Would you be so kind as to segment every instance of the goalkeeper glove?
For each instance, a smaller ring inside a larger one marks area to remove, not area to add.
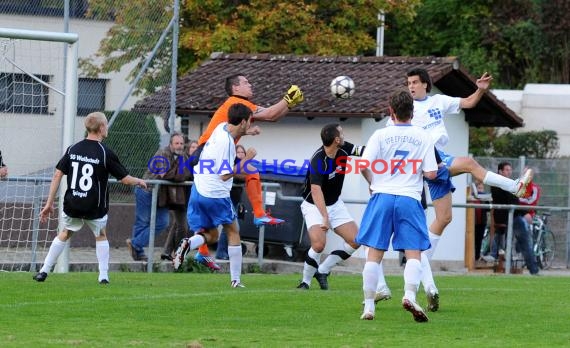
[[[285,95],[283,99],[287,102],[288,108],[290,109],[302,102],[304,99],[303,93],[300,88],[296,85],[291,85],[291,86]]]

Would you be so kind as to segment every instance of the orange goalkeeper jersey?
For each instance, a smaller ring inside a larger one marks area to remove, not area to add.
[[[240,103],[245,105],[251,109],[254,114],[257,110],[257,106],[248,100],[241,97],[235,96],[230,96],[215,112],[206,129],[199,139],[199,145],[205,144],[209,139],[212,133],[218,125],[224,122],[228,122],[228,111],[231,105],[236,103]],[[239,138],[235,139],[235,143],[239,142]]]

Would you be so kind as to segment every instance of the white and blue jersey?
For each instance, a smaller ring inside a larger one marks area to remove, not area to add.
[[[202,196],[213,198],[218,198],[229,197],[231,189],[233,185],[233,177],[225,181],[220,176],[232,173],[236,155],[234,139],[227,129],[227,123],[221,123],[215,129],[206,143],[200,155],[199,162],[193,167],[194,175],[194,184]]]
[[[394,235],[392,243],[395,250],[425,250],[430,247],[425,216],[421,203],[421,194],[423,187],[423,172],[437,171],[438,167],[436,162],[433,142],[428,133],[419,127],[407,124],[388,127],[376,131],[368,141],[362,159],[368,161],[372,175],[370,188],[373,194],[364,213],[359,232],[356,238],[357,243],[381,250],[387,250],[392,236]]]
[[[455,188],[451,182],[451,177],[448,169],[451,165],[455,157],[443,151],[443,147],[447,145],[449,138],[444,122],[444,118],[449,114],[457,114],[461,111],[460,102],[461,98],[448,96],[439,94],[428,96],[421,100],[414,100],[414,107],[412,124],[421,127],[427,131],[432,138],[439,155],[446,168],[440,168],[436,179],[432,180],[427,180],[432,200],[436,200],[455,190]],[[386,125],[393,125],[393,121],[389,120]]]
[[[437,165],[432,140],[428,133],[419,127],[407,124],[401,124],[377,130],[369,139],[361,159],[367,161],[373,174],[370,188],[373,193],[384,193],[404,195],[421,201],[421,192],[423,188],[423,171],[437,171]]]
[[[230,193],[233,183],[233,177],[223,181],[221,176],[233,173],[233,168],[236,155],[235,143],[233,138],[227,129],[227,123],[220,123],[215,129],[201,152],[199,163],[194,166],[194,184],[191,190],[191,195],[188,205],[187,215],[189,227],[195,231],[214,228],[221,224],[230,224],[236,219],[236,213],[230,197]]]

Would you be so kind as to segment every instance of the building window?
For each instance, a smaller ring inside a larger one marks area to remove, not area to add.
[[[48,114],[49,88],[28,75],[24,74],[0,73],[0,112],[11,113]],[[46,83],[49,82],[49,75],[35,75],[35,77]]]
[[[64,0],[0,0],[0,13],[13,14],[62,17],[64,14]],[[71,18],[86,18],[86,14],[88,9],[88,0],[70,0],[69,5],[69,14]]]
[[[189,117],[186,115],[185,115],[181,117],[181,133],[187,135],[189,134]]]
[[[101,111],[101,112],[105,110],[105,102],[106,80],[102,79],[83,78],[79,78],[78,85],[77,112],[78,116],[85,116],[92,112]]]

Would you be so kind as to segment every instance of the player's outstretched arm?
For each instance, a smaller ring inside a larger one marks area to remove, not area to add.
[[[128,175],[126,176],[120,180],[121,182],[122,183],[126,185],[135,185],[146,189],[147,187],[147,185],[145,181],[141,179],[134,177],[130,175]]]
[[[493,77],[486,72],[476,81],[477,90],[467,98],[461,98],[460,103],[460,107],[463,109],[467,109],[475,107],[480,100],[484,94],[489,88]]]
[[[56,169],[50,185],[50,188],[47,200],[44,206],[40,212],[40,222],[45,223],[50,214],[52,214],[54,210],[53,207],[54,201],[62,178],[64,174],[60,169]]]
[[[282,100],[271,106],[267,108],[258,107],[258,111],[254,113],[253,117],[257,120],[262,121],[274,122],[278,121],[287,114],[289,110],[303,101],[304,97],[303,93],[299,87],[293,84],[288,90]]]

